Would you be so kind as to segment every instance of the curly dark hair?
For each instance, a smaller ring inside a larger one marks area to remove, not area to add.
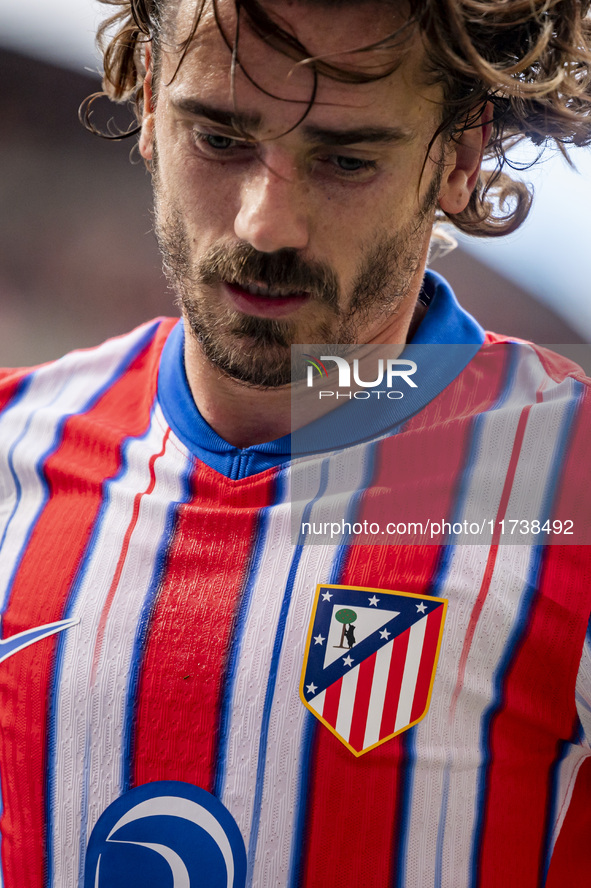
[[[484,157],[494,161],[493,168],[481,173],[466,210],[447,218],[460,230],[476,236],[497,236],[513,232],[528,215],[532,195],[522,182],[512,180],[505,171],[508,149],[526,138],[541,149],[552,142],[565,155],[567,145],[584,146],[591,142],[591,0],[407,0],[408,17],[403,28],[362,51],[397,45],[418,31],[424,43],[430,76],[444,85],[442,119],[430,145],[442,134],[452,139],[468,127],[482,125],[482,109],[488,101],[494,109],[491,135]],[[94,97],[105,94],[116,102],[133,102],[138,120],[142,117],[145,43],[152,43],[157,77],[160,54],[164,44],[168,13],[175,0],[99,0],[117,10],[101,26],[96,37],[104,57],[103,92],[90,97],[81,110],[82,119],[92,132],[91,108]],[[253,30],[272,46],[311,67],[315,85],[319,74],[346,82],[365,82],[389,75],[397,65],[376,75],[364,70],[336,66],[327,58],[312,58],[306,48],[275,20],[260,0],[234,0],[238,18],[245,16]],[[212,3],[218,26],[228,46],[234,68],[240,64],[236,35],[228,36],[222,28],[218,13],[219,0],[195,0],[195,17],[189,37],[177,48],[181,61],[195,35],[207,4]],[[310,5],[348,6],[354,0],[303,0]],[[402,7],[401,0],[380,0],[396,10]],[[138,125],[115,137],[129,136],[138,132]],[[315,86],[307,110],[314,102]]]

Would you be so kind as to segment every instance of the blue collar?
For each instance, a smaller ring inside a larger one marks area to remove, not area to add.
[[[484,332],[475,319],[460,307],[451,288],[443,278],[431,271],[426,271],[421,297],[429,306],[425,317],[403,353],[403,358],[417,362],[417,370],[412,379],[418,384],[400,400],[348,400],[343,406],[293,434],[265,443],[242,449],[234,447],[220,437],[201,416],[191,394],[184,367],[184,331],[181,321],[175,326],[168,338],[162,353],[158,383],[158,399],[167,422],[189,451],[216,471],[231,479],[248,477],[288,461],[293,454],[330,450],[373,438],[389,431],[394,432],[413,415],[420,411],[457,377],[478,351],[484,340]]]

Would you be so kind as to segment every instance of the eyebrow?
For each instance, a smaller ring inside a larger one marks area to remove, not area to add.
[[[414,135],[408,130],[399,126],[383,127],[330,128],[303,123],[302,130],[309,141],[326,146],[342,146],[363,143],[390,143],[410,141]],[[175,106],[184,112],[245,133],[252,133],[261,127],[263,117],[257,112],[234,111],[226,110],[192,98],[180,98],[174,101]]]
[[[239,128],[245,132],[258,129],[263,121],[260,114],[241,111],[231,111],[216,107],[191,98],[180,98],[177,100],[173,100],[173,104],[180,110],[191,114],[234,129]]]
[[[412,137],[412,133],[400,127],[362,127],[347,129],[324,128],[310,125],[304,125],[303,130],[312,141],[325,145],[340,146],[362,143],[390,143],[404,141],[409,141]]]

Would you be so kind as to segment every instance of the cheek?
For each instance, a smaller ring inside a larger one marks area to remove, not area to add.
[[[161,165],[159,174],[160,192],[166,204],[173,205],[182,216],[192,240],[198,242],[208,238],[212,232],[217,237],[223,236],[232,231],[234,216],[232,194],[232,189],[226,177],[218,171],[212,171],[210,165],[198,162],[192,157],[181,151],[176,151],[166,166]]]
[[[365,240],[375,228],[390,228],[394,233],[403,227],[419,211],[420,201],[417,185],[420,177],[414,167],[408,171],[400,170],[380,174],[367,184],[354,185],[347,188],[335,190],[333,194],[328,194],[327,205],[336,224],[344,231],[355,232]]]
[[[353,276],[358,270],[363,257],[378,242],[394,238],[408,227],[412,219],[417,217],[419,204],[415,191],[390,177],[383,176],[380,182],[350,190],[344,199],[342,195],[334,199],[328,198],[325,203],[326,212],[324,220],[318,219],[317,231],[322,234],[322,239],[328,254],[339,260],[349,276]]]

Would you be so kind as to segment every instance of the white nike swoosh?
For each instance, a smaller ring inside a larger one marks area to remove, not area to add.
[[[25,630],[5,640],[0,639],[0,663],[14,654],[41,639],[62,631],[75,625],[80,622],[79,618],[74,619],[69,619],[56,622]]]

